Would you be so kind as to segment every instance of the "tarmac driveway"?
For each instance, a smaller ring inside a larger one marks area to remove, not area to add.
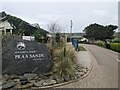
[[[82,46],[84,46],[88,51],[92,53],[92,54],[95,58],[97,62],[97,66],[96,64],[95,66],[91,72],[87,77],[82,80],[79,80],[79,81],[66,85],[58,87],[61,88],[118,88],[118,61],[115,59],[118,59],[118,53],[114,52],[110,50],[99,47],[94,45],[82,44]]]

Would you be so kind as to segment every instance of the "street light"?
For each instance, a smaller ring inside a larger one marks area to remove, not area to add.
[[[72,29],[73,23],[71,19],[70,23],[71,21],[70,30],[70,42],[72,38]]]

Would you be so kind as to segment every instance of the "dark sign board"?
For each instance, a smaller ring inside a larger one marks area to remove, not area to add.
[[[46,45],[33,41],[29,41],[23,40],[16,38],[11,38],[9,39],[5,42],[3,43],[2,62],[2,73],[5,74],[16,74],[20,75],[26,73],[34,73],[43,74],[47,73],[51,71],[52,65],[53,63],[49,52],[47,47],[46,46]]]

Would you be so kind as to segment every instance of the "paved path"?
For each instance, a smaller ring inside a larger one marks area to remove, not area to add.
[[[118,53],[102,48],[94,45],[89,45],[85,44],[87,45],[82,45],[89,51],[90,51],[97,61],[97,65],[95,65],[95,66],[91,72],[87,77],[82,80],[66,85],[58,87],[60,88],[118,88],[118,61],[116,60],[118,57]]]

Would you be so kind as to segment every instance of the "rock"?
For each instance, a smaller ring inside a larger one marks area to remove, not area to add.
[[[82,76],[79,74],[78,73],[77,78],[80,78]]]
[[[90,71],[88,70],[90,69],[86,68],[87,71]]]
[[[32,87],[34,85],[32,83],[28,83],[25,85],[18,84],[13,88],[20,89],[24,89]]]
[[[65,81],[69,81],[71,79],[69,77],[65,76],[64,75],[64,79]]]
[[[10,37],[10,38],[6,40],[6,41],[1,44],[3,44],[2,53],[2,74],[11,74],[9,75],[13,74],[22,75],[27,72],[32,73],[41,74],[45,74],[51,72],[53,64],[53,61],[50,54],[49,50],[45,44],[36,42],[37,41],[32,41],[22,40],[21,38],[15,37]]]
[[[52,75],[51,74],[49,71],[49,73],[45,73],[44,76],[48,77]]]
[[[2,85],[3,90],[4,89],[8,89],[13,87],[14,85],[15,87],[15,83],[12,81],[8,81],[10,82],[7,82],[3,84]]]
[[[21,85],[24,85],[28,83],[28,79],[24,76],[22,76],[21,75],[20,80]]]
[[[78,68],[77,71],[80,72],[82,70]]]
[[[75,75],[78,75],[79,72],[77,72],[79,71],[75,72]]]
[[[82,76],[86,73],[83,72],[79,72],[79,75]]]
[[[7,82],[6,80],[1,80],[0,83],[0,87],[4,84],[8,83]]]
[[[74,77],[74,79],[77,79],[77,77]]]
[[[5,79],[3,80],[8,80],[9,79],[9,75],[6,74],[2,76],[2,80]]]
[[[40,80],[42,79],[37,76],[32,79],[33,80]]]
[[[34,84],[35,83],[38,81],[34,80],[30,80],[29,82]]]
[[[56,80],[54,80],[48,79],[50,80],[46,80],[43,84],[44,86],[48,85],[52,85],[57,83]]]
[[[54,79],[58,82],[56,83],[60,83],[64,82],[64,78],[63,78],[59,76],[58,76]]]
[[[35,81],[34,86],[40,87],[38,86],[42,86],[42,85],[45,81],[46,80],[41,80],[36,82]]]
[[[56,80],[51,80],[51,84],[56,84],[57,83]]]
[[[20,82],[20,79],[15,79],[12,81],[16,82]]]
[[[36,74],[31,73],[28,73],[24,74],[24,76],[25,77],[29,80],[30,80],[36,77],[38,75]]]
[[[87,71],[87,69],[85,68],[81,70],[86,73]]]
[[[8,75],[6,74],[2,76],[2,81],[3,79],[7,81],[7,80],[11,80],[16,79],[19,77],[16,75]]]
[[[11,79],[17,79],[18,77],[18,76],[14,74],[15,75],[11,75]]]

